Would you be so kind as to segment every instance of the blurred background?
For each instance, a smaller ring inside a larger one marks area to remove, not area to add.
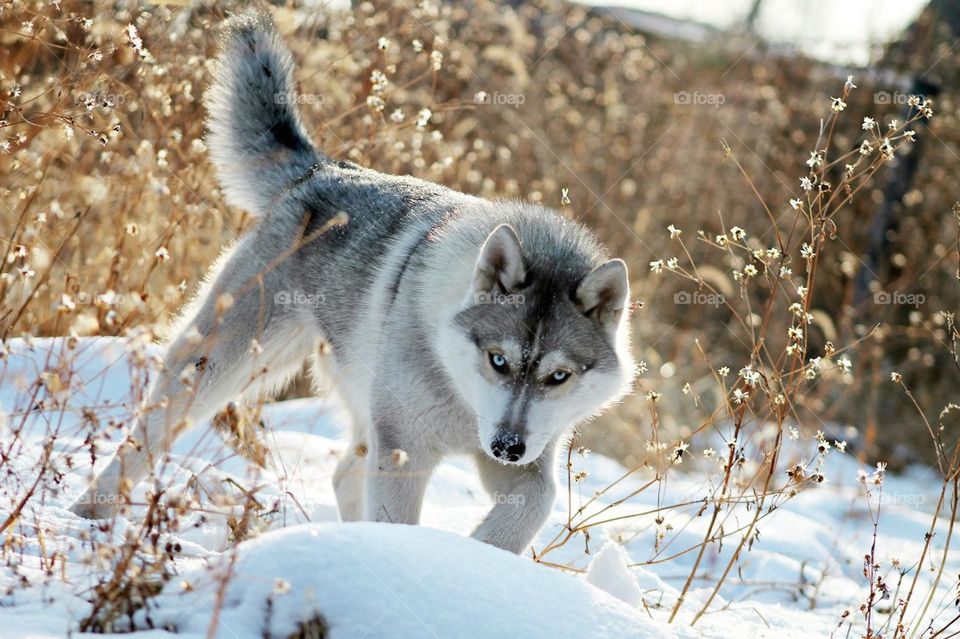
[[[931,454],[928,431],[948,402],[960,402],[956,334],[949,321],[960,300],[958,238],[960,0],[850,1],[729,0],[707,4],[690,0],[577,4],[553,0],[398,2],[283,2],[270,6],[300,66],[298,100],[317,141],[329,154],[391,173],[409,173],[475,194],[540,201],[590,226],[630,266],[635,300],[634,347],[643,363],[636,396],[582,431],[583,444],[634,465],[647,459],[650,440],[678,440],[708,429],[726,393],[715,377],[719,366],[737,370],[750,360],[749,331],[764,292],[745,293],[734,278],[734,259],[699,240],[740,225],[759,250],[773,245],[774,228],[788,233],[795,219],[788,201],[801,193],[799,179],[849,75],[855,84],[833,134],[833,147],[844,153],[859,146],[862,118],[903,121],[910,93],[932,99],[936,116],[916,126],[916,143],[893,159],[835,218],[835,234],[821,259],[811,306],[813,319],[805,360],[850,345],[851,374],[823,374],[796,401],[792,424],[808,436],[823,429],[866,458],[888,458],[892,468]],[[206,154],[202,96],[210,76],[219,22],[248,3],[182,0],[158,3],[53,1],[0,4],[0,256],[0,336],[119,335],[142,326],[160,331],[195,291],[218,252],[254,223],[249,214],[225,207]],[[730,304],[717,304],[687,280],[651,273],[650,263],[679,256],[667,226],[681,228],[689,255],[679,255]],[[311,392],[306,378],[286,391],[288,397]],[[889,380],[899,372],[917,404]],[[959,425],[944,423],[952,445]],[[653,411],[647,393],[661,394]]]

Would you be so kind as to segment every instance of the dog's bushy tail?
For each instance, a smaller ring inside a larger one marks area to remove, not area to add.
[[[293,78],[294,64],[290,53],[280,38],[268,16],[259,13],[233,17],[226,25],[226,32],[213,83],[206,95],[208,114],[208,146],[229,204],[243,208],[256,215],[265,215],[283,191],[308,173],[316,163],[323,159],[306,134],[297,109],[296,85]]]

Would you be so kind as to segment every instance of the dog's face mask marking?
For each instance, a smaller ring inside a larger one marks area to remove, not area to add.
[[[509,225],[501,225],[490,234],[481,250],[465,306],[454,318],[455,350],[461,365],[454,381],[475,412],[480,445],[486,454],[504,463],[525,464],[538,459],[546,445],[570,427],[597,412],[622,390],[625,376],[629,376],[616,354],[616,339],[629,293],[626,268],[622,260],[609,260],[575,283],[545,271],[548,265],[526,264],[516,232]]]

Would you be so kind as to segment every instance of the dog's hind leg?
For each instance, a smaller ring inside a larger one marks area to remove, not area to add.
[[[292,286],[284,287],[284,271],[277,268],[263,275],[252,242],[243,242],[230,256],[202,299],[202,304],[166,349],[162,369],[150,393],[148,402],[130,437],[122,444],[116,456],[71,509],[76,513],[92,519],[108,516],[127,500],[130,489],[142,480],[164,456],[178,434],[189,424],[209,419],[229,401],[246,393],[269,391],[277,387],[298,371],[313,339],[312,322],[283,296]]]

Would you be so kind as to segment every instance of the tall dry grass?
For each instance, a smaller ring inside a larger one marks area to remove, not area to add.
[[[301,66],[298,98],[317,141],[331,154],[392,173],[410,173],[476,194],[541,201],[591,226],[630,265],[636,296],[646,304],[635,316],[635,340],[644,365],[640,393],[612,416],[583,430],[581,439],[591,449],[613,451],[656,488],[688,453],[687,440],[718,430],[732,443],[717,454],[718,481],[702,512],[710,521],[704,540],[682,552],[696,558],[681,592],[703,577],[702,558],[722,541],[736,548],[714,581],[713,595],[693,613],[698,620],[751,545],[759,523],[798,491],[823,482],[820,462],[840,438],[865,457],[889,452],[893,464],[926,455],[943,474],[943,494],[932,523],[956,516],[957,474],[955,412],[931,417],[956,395],[957,330],[948,312],[957,306],[957,224],[951,180],[960,134],[952,85],[957,52],[935,49],[943,91],[930,124],[923,97],[908,106],[883,102],[889,76],[862,74],[842,89],[845,71],[767,49],[747,36],[699,45],[648,37],[609,16],[550,0],[510,9],[490,3],[359,3],[352,12],[323,12],[289,4],[273,10]],[[205,152],[201,98],[216,47],[215,27],[240,4],[150,5],[66,2],[55,4],[9,2],[1,14],[3,112],[0,163],[0,233],[5,257],[0,275],[0,335],[121,335],[137,329],[158,333],[193,291],[218,252],[253,223],[247,214],[224,206]],[[160,486],[138,538],[109,552],[111,570],[97,589],[85,629],[111,629],[148,597],[168,550],[155,543],[178,519],[160,501]],[[866,304],[851,305],[882,189],[916,137],[923,146],[919,169],[895,211],[899,226],[888,231],[891,246]],[[569,501],[568,526],[536,558],[549,564],[551,552],[604,522],[603,515]],[[920,72],[923,58],[910,36],[884,56],[888,72]],[[780,458],[780,444],[793,428],[817,450],[808,466]],[[869,593],[863,621],[873,634],[878,575],[868,560]],[[906,613],[914,587],[885,623],[895,636],[907,635]],[[744,527],[723,527],[731,513],[749,503],[752,517]],[[933,43],[945,38],[928,13],[916,27]],[[883,303],[873,293],[901,293],[913,302]],[[252,506],[236,521],[239,539],[250,526]],[[155,540],[145,564],[138,539]],[[570,449],[568,491],[578,478]],[[906,393],[889,393],[892,373]],[[864,485],[882,485],[882,471]],[[682,595],[670,618],[685,606]]]

